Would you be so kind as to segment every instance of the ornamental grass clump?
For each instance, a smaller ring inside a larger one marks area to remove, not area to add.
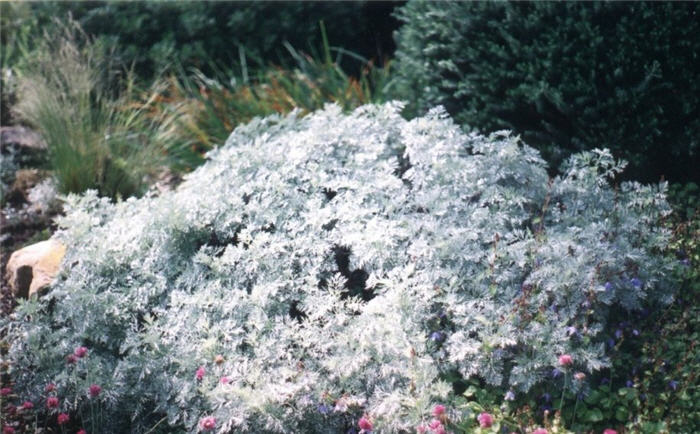
[[[50,381],[60,390],[76,390],[76,396],[61,409],[70,412],[87,400],[86,385],[101,385],[102,432],[145,432],[155,426],[176,430],[214,429],[220,432],[340,432],[351,428],[383,432],[414,431],[433,422],[477,427],[479,414],[459,408],[451,379],[479,378],[486,387],[523,394],[538,384],[552,383],[552,391],[564,387],[550,376],[553,369],[589,373],[609,365],[605,341],[618,313],[669,301],[672,295],[671,260],[663,255],[670,234],[657,223],[670,211],[661,187],[626,183],[613,187],[610,180],[623,168],[606,150],[573,155],[556,178],[549,178],[539,153],[504,131],[487,136],[463,133],[440,108],[410,122],[400,117],[400,103],[363,106],[346,115],[335,104],[301,118],[295,114],[256,119],[232,132],[225,146],[209,154],[209,162],[189,175],[176,191],[114,203],[93,193],[67,198],[67,213],[56,236],[69,246],[62,270],[47,297],[21,303],[11,318],[0,323],[9,343],[8,356],[14,388],[21,399],[36,400]],[[65,362],[66,355],[84,345],[90,356],[71,365]],[[70,420],[87,425],[77,413]]]

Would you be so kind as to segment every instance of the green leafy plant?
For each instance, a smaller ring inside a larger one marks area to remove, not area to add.
[[[336,103],[348,111],[366,103],[380,103],[385,101],[385,90],[389,80],[389,65],[377,68],[372,62],[344,50],[335,50],[335,57],[326,37],[325,28],[321,22],[323,41],[323,54],[308,55],[298,51],[289,44],[285,44],[296,65],[290,68],[274,67],[250,77],[246,67],[238,76],[232,71],[219,71],[214,79],[195,69],[191,75],[183,71],[177,76],[171,76],[167,81],[168,85],[157,100],[152,113],[161,117],[163,112],[177,113],[176,134],[180,143],[189,144],[189,149],[199,152],[200,158],[195,155],[187,164],[190,168],[201,164],[203,153],[223,144],[235,127],[254,118],[277,113],[285,114],[297,109],[304,114],[320,109],[329,102]],[[351,57],[363,65],[356,78],[345,72],[341,65],[342,57]]]

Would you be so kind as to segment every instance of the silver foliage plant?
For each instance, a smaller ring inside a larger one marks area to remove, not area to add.
[[[560,354],[571,354],[577,371],[593,372],[609,364],[601,335],[615,310],[638,310],[642,303],[668,303],[672,291],[671,262],[662,254],[670,234],[657,223],[669,212],[663,187],[626,183],[614,188],[609,180],[624,167],[603,149],[573,156],[556,178],[550,178],[538,153],[504,131],[486,136],[464,133],[439,108],[409,122],[401,117],[399,103],[363,107],[347,115],[334,105],[300,119],[295,115],[258,119],[235,130],[224,146],[174,192],[111,204],[93,194],[70,197],[58,237],[69,246],[61,275],[46,298],[21,304],[10,321],[3,321],[16,388],[37,400],[48,381],[57,384],[70,410],[84,401],[87,384],[101,384],[105,418],[103,431],[145,431],[158,422],[196,432],[203,417],[213,417],[220,432],[336,432],[354,425],[365,413],[382,433],[411,429],[429,418],[432,406],[455,398],[445,372],[480,378],[488,384],[522,393],[547,380]],[[80,345],[91,351],[81,364],[65,364],[66,356]]]

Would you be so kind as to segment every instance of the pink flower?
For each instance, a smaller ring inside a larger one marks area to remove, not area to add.
[[[578,372],[574,374],[574,378],[578,381],[583,381],[586,377],[585,373],[581,372]]]
[[[538,428],[531,433],[533,434],[548,434],[547,430],[543,428]]]
[[[209,416],[201,419],[199,423],[200,428],[204,431],[210,431],[216,428],[216,420],[213,416]]]
[[[419,425],[416,429],[416,433],[419,434],[425,434],[427,430],[426,426],[424,425]]]
[[[617,431],[612,429],[608,429],[610,428],[603,430],[603,434],[617,434]]]
[[[225,376],[220,379],[220,383],[225,384],[226,384],[230,383],[230,379],[227,377]]]
[[[80,429],[76,434],[87,434],[87,433],[84,429]]]
[[[89,388],[89,393],[92,398],[96,397],[100,394],[101,390],[102,390],[100,386],[95,384],[92,384]]]
[[[196,371],[196,379],[200,382],[203,378],[206,372],[204,367],[202,366],[200,366]]]
[[[568,366],[572,364],[573,364],[573,360],[571,356],[567,354],[566,354],[559,356],[558,361],[561,366]]]
[[[363,417],[359,419],[358,424],[359,428],[364,431],[371,432],[373,427],[372,423],[370,421],[367,417],[368,416],[363,416]]]
[[[11,394],[12,392],[12,388],[8,387],[6,387],[1,389],[0,390],[0,395],[3,396],[7,396]]]
[[[22,405],[22,409],[26,410],[30,410],[31,409],[35,407],[31,401],[25,401]]]
[[[45,392],[48,393],[49,393],[55,390],[56,388],[55,384],[51,383],[50,383],[45,386]]]
[[[480,425],[480,427],[484,428],[488,428],[492,426],[493,422],[493,416],[490,414],[486,412],[482,412],[477,418],[478,421]]]
[[[2,432],[4,434],[15,434],[15,430],[14,428],[9,426],[4,426]]]
[[[61,425],[65,424],[66,423],[70,420],[69,415],[65,413],[60,413],[57,418],[58,424]]]
[[[435,430],[442,426],[442,422],[440,420],[434,419],[428,425],[431,430]]]
[[[54,396],[47,398],[46,404],[47,408],[52,409],[58,408],[59,404],[59,399],[56,397],[52,397]]]
[[[82,346],[78,347],[74,350],[74,355],[79,358],[82,358],[86,356],[88,352],[88,350],[86,347]]]
[[[433,409],[433,414],[435,417],[439,417],[444,414],[445,414],[446,410],[446,408],[444,405],[438,404]]]
[[[78,358],[74,355],[72,354],[66,357],[68,358],[66,359],[68,364],[75,364],[78,360]]]

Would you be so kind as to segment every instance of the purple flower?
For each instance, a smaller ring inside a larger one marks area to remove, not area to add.
[[[436,332],[432,332],[430,335],[430,339],[435,342],[440,342],[444,341],[445,337],[445,335],[443,332],[437,331]]]
[[[331,407],[326,405],[327,404],[319,404],[317,407],[319,413],[324,414],[324,415],[329,413],[331,409]]]
[[[556,378],[560,376],[562,372],[559,369],[555,368],[554,367],[551,374],[553,378]]]
[[[632,380],[627,380],[626,383],[626,387],[629,388],[633,388],[634,386],[634,384]]]
[[[639,336],[640,332],[636,329],[633,329],[632,332],[633,336]]]
[[[607,292],[611,292],[614,288],[613,284],[609,281],[605,283],[605,289]]]
[[[606,385],[610,383],[610,382],[609,378],[602,378],[601,383],[602,385]]]
[[[614,339],[610,338],[609,338],[607,342],[607,343],[610,348],[613,348],[615,345],[615,343]]]
[[[641,288],[642,284],[642,281],[639,279],[635,277],[630,280],[630,282],[633,286],[637,288]]]
[[[549,393],[545,393],[540,397],[546,402],[551,402],[551,395]]]
[[[617,329],[615,332],[615,337],[616,339],[620,339],[623,335],[623,331],[621,329]]]
[[[514,401],[515,399],[515,394],[512,390],[508,390],[503,398],[507,401]]]
[[[675,391],[676,389],[677,391],[678,383],[678,382],[674,380],[671,380],[668,384],[671,389]]]

